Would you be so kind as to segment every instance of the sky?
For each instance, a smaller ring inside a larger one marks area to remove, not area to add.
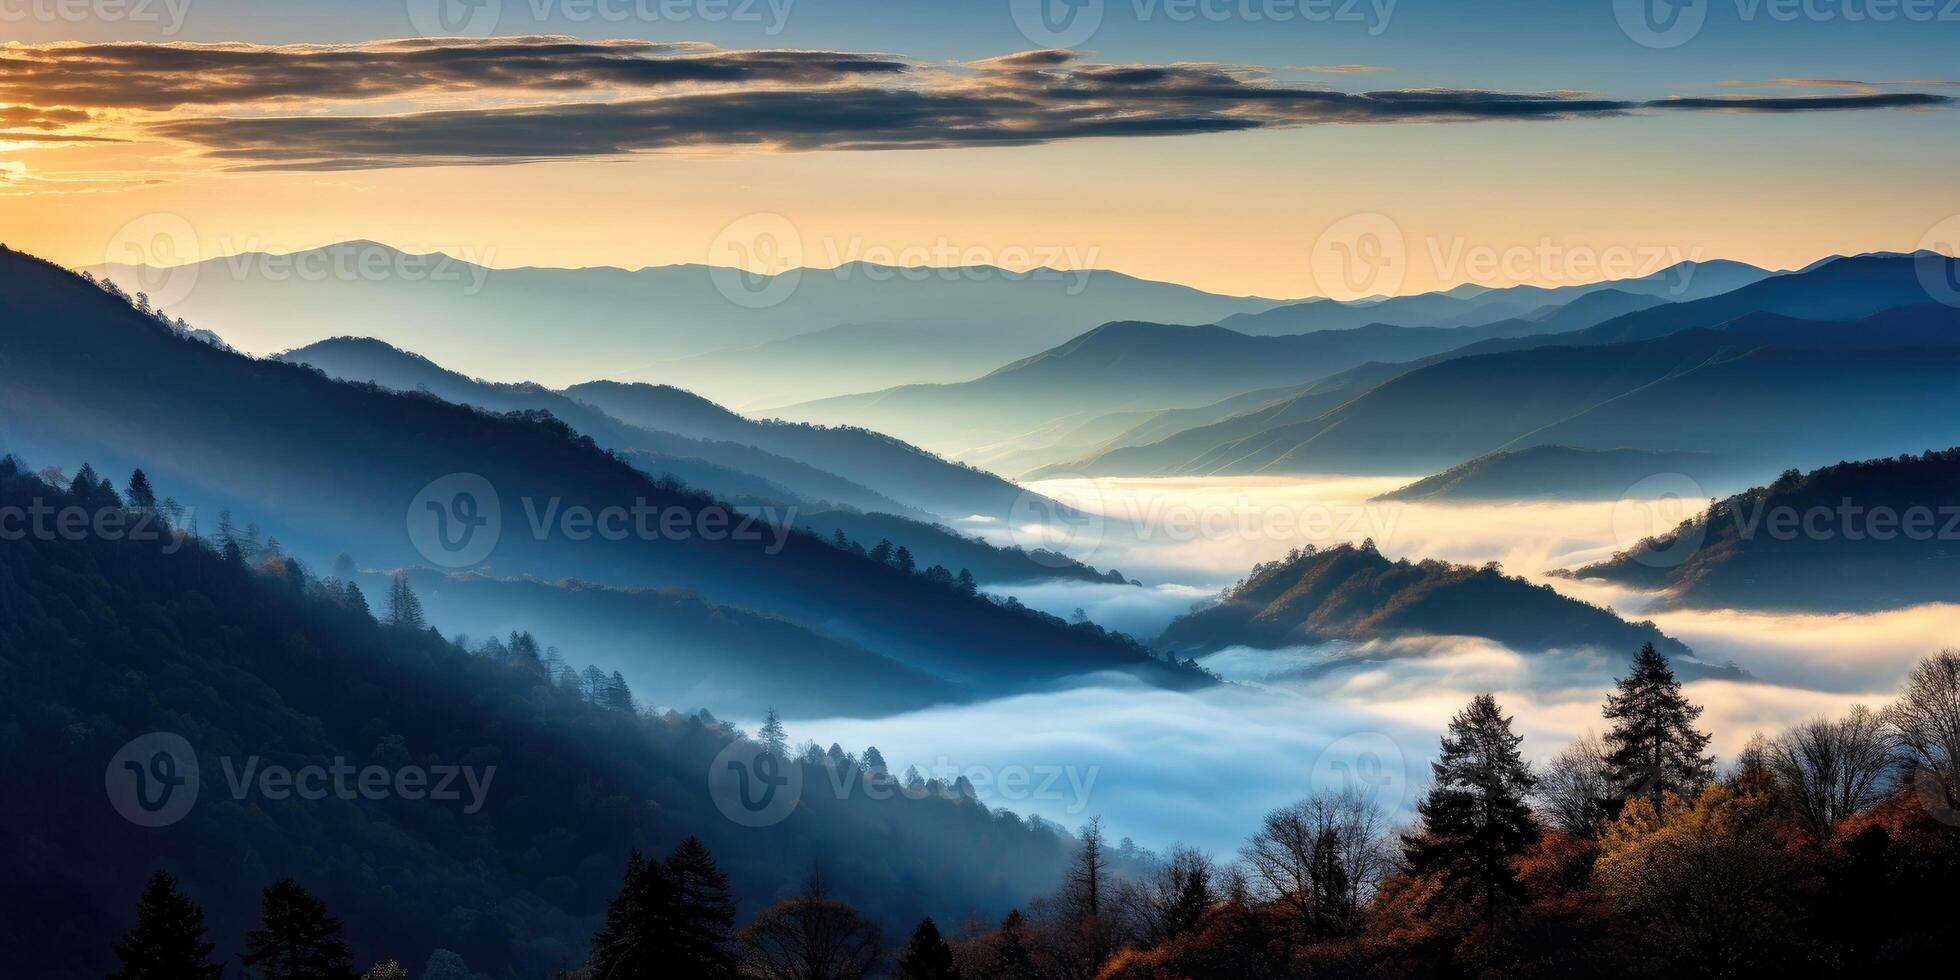
[[[1470,4],[1444,0],[1060,0],[874,0],[20,0],[0,1],[0,241],[72,265],[296,250],[353,238],[492,256],[495,266],[735,264],[770,272],[784,250],[745,237],[747,228],[793,229],[802,265],[827,266],[866,249],[915,256],[1051,256],[1226,293],[1286,297],[1416,292],[1466,282],[1559,284],[1641,274],[1682,259],[1732,258],[1787,269],[1829,254],[1941,245],[1957,211],[1960,6],[1926,0],[1572,0]]]

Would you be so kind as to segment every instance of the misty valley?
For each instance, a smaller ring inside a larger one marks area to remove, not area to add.
[[[1952,16],[1666,4],[1107,4],[1094,0],[928,3],[196,3],[19,5],[0,18],[0,839],[0,976],[52,980],[1502,980],[1641,977],[1803,980],[1951,971],[1960,847],[1960,260]]]

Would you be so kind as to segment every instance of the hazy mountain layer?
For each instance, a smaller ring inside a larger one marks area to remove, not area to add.
[[[688,358],[717,351],[733,352],[836,327],[880,323],[955,343],[914,343],[923,371],[964,378],[1066,340],[1100,323],[1143,316],[1203,323],[1272,306],[1273,301],[1222,296],[1106,271],[1016,273],[988,266],[939,269],[898,268],[808,252],[802,260],[836,268],[795,270],[773,278],[699,264],[623,269],[496,268],[495,248],[455,249],[455,255],[411,255],[374,242],[350,242],[289,254],[245,253],[169,270],[114,265],[97,269],[133,291],[185,293],[169,309],[249,352],[266,355],[346,333],[357,323],[363,332],[480,377],[564,385],[599,377],[642,378],[696,387],[730,403],[746,404],[779,398],[779,379],[832,395],[876,385],[846,370],[827,380],[813,365],[847,363],[863,346],[849,334],[821,335],[751,359],[747,370],[725,370],[711,360],[692,370]]]
[[[1712,454],[1623,449],[1584,449],[1568,446],[1547,445],[1488,454],[1375,498],[1382,501],[1437,502],[1519,499],[1616,499],[1644,480],[1658,475],[1679,474],[1710,488],[1733,479],[1737,468]]]
[[[1520,286],[1492,289],[1464,288],[1381,300],[1341,303],[1323,299],[1282,305],[1266,311],[1237,314],[1222,324],[1243,333],[1271,335],[1357,327],[1371,323],[1387,322],[1413,326],[1471,326],[1514,317],[1525,317],[1548,306],[1560,306],[1602,289],[1649,297],[1658,302],[1687,302],[1726,292],[1773,275],[1766,270],[1727,259],[1703,262],[1686,261],[1643,277],[1558,287]]]
[[[1610,291],[1581,298],[1586,306],[1567,315],[1561,309],[1469,327],[1408,327],[1379,322],[1359,327],[1285,336],[1253,336],[1216,326],[1182,326],[1151,322],[1109,323],[1055,348],[968,382],[950,385],[910,385],[862,395],[816,401],[784,409],[785,414],[813,421],[867,425],[930,446],[960,453],[1080,415],[1200,407],[1255,390],[1301,384],[1369,362],[1413,360],[1486,340],[1543,335],[1578,329],[1633,308],[1646,308],[1657,300]]]
[[[792,618],[954,682],[996,689],[1099,668],[1135,669],[1173,684],[1202,679],[1165,667],[1132,644],[1025,610],[1008,609],[796,534],[745,521],[705,496],[663,487],[557,421],[490,414],[434,398],[339,382],[300,366],[251,359],[179,337],[118,298],[52,266],[10,252],[0,256],[0,328],[7,332],[0,364],[0,421],[12,447],[38,460],[92,461],[106,473],[145,467],[209,522],[226,506],[278,533],[291,552],[318,560],[347,549],[367,568],[388,568],[453,559],[430,541],[440,535],[417,496],[445,490],[462,473],[486,484],[501,518],[493,532],[484,513],[477,528],[493,546],[477,569],[498,575],[577,579],[621,587],[678,586],[696,590],[710,601]],[[609,513],[616,533],[597,534],[589,521]]]

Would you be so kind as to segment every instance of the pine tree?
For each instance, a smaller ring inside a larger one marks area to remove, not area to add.
[[[666,959],[674,970],[667,975],[708,978],[735,977],[736,959],[733,949],[734,902],[730,899],[728,878],[699,840],[690,836],[672,851],[665,864],[665,875],[672,885],[673,907],[664,930]]]
[[[1658,803],[1667,792],[1689,797],[1713,778],[1713,759],[1703,754],[1711,737],[1694,729],[1693,723],[1704,710],[1686,700],[1666,658],[1649,643],[1637,654],[1631,675],[1618,681],[1618,692],[1608,696],[1603,715],[1614,723],[1606,735],[1608,774],[1623,798],[1642,797]]]
[[[1034,980],[1042,974],[1034,961],[1029,944],[1025,919],[1017,908],[1008,913],[992,943],[987,960],[987,976],[992,980]]]
[[[888,780],[890,776],[888,764],[882,754],[874,745],[866,749],[862,757],[861,763],[864,770],[867,774],[878,780]]]
[[[405,573],[397,573],[393,578],[384,622],[392,626],[419,631],[427,627],[419,600],[411,586]]]
[[[654,923],[660,910],[671,904],[671,888],[659,866],[646,861],[636,848],[630,854],[620,891],[608,906],[605,926],[592,938],[589,972],[591,976],[637,980],[658,975],[661,950],[657,949]]]
[[[766,720],[759,730],[758,737],[765,750],[775,757],[788,759],[788,743],[785,729],[776,710],[771,706],[767,711]]]
[[[850,551],[850,542],[842,529],[835,529],[834,534],[831,540],[832,545],[840,551]]]
[[[890,564],[894,552],[894,545],[887,539],[881,539],[868,555],[871,559],[881,564]]]
[[[893,563],[899,570],[908,575],[913,574],[916,569],[916,559],[906,546],[899,546],[893,554]]]
[[[147,511],[156,507],[157,501],[154,490],[142,469],[136,469],[131,475],[127,489],[126,497],[129,508],[140,511]]]
[[[605,703],[608,708],[628,713],[634,713],[636,708],[628,683],[620,672],[615,671],[608,680],[605,693]]]
[[[957,583],[958,590],[962,595],[972,596],[976,594],[978,590],[976,581],[969,569],[962,568],[958,574]]]
[[[175,879],[165,871],[155,872],[141,895],[136,926],[114,943],[114,951],[122,965],[108,980],[219,980],[224,966],[209,959],[216,945],[206,941],[203,911],[178,890]]]
[[[664,864],[646,861],[637,850],[631,854],[621,890],[608,909],[606,925],[593,939],[589,975],[627,980],[672,976],[715,980],[735,977],[735,959],[732,947],[734,906],[728,895],[727,879],[698,840],[690,838],[675,849]]]
[[[1451,892],[1480,899],[1487,915],[1494,914],[1500,899],[1520,897],[1522,890],[1510,861],[1539,838],[1527,799],[1536,782],[1519,752],[1521,740],[1491,694],[1481,694],[1452,719],[1442,740],[1439,758],[1432,764],[1433,787],[1417,807],[1422,822],[1420,834],[1404,837],[1405,858],[1413,872],[1439,874]]]
[[[363,616],[372,616],[364,594],[356,584],[351,581],[346,581],[341,584],[343,600],[347,607]]]
[[[242,962],[262,980],[354,980],[351,955],[341,935],[342,923],[328,914],[322,903],[289,878],[272,883],[264,892],[261,925],[247,934]]]
[[[929,916],[920,923],[900,958],[894,975],[897,980],[958,980],[960,974],[954,963],[953,952]]]

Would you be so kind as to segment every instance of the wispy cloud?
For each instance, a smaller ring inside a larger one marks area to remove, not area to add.
[[[1572,90],[1526,93],[1437,88],[1352,92],[1277,80],[1263,68],[1202,63],[1114,64],[1088,62],[1065,50],[1033,50],[947,66],[870,53],[784,50],[726,50],[696,43],[519,37],[471,41],[390,40],[347,45],[121,44],[0,46],[0,100],[43,133],[83,124],[93,113],[112,112],[132,134],[184,144],[236,169],[337,170],[460,164],[501,164],[690,149],[808,151],[1028,145],[1091,138],[1184,135],[1337,124],[1558,120],[1676,111],[1755,113],[1942,107],[1950,96],[1913,92],[1614,99]],[[1335,65],[1309,69],[1334,74],[1366,73],[1375,66]]]

